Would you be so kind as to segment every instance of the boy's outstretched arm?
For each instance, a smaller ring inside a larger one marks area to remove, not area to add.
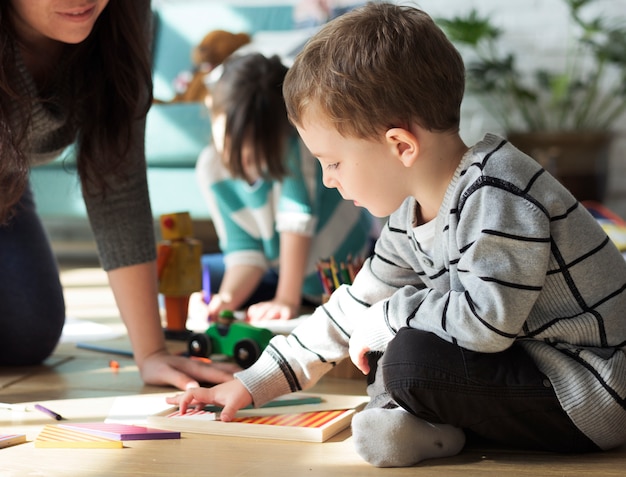
[[[225,422],[232,421],[237,411],[242,408],[252,404],[252,396],[241,382],[237,378],[220,385],[209,388],[204,388],[198,387],[189,389],[183,393],[177,395],[166,399],[169,404],[179,405],[180,413],[184,414],[189,406],[209,404],[213,404],[223,407],[220,415],[220,419]]]

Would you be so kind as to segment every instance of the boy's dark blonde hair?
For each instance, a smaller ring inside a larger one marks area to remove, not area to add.
[[[289,117],[294,124],[301,125],[303,115],[311,107],[317,108],[342,135],[363,138],[372,138],[393,127],[408,127],[413,123],[434,132],[458,131],[465,78],[463,61],[457,51],[441,30],[427,14],[416,8],[385,3],[371,3],[343,15],[325,25],[305,46],[286,75],[283,91]]]

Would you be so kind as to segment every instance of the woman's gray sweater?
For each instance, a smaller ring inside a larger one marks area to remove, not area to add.
[[[152,261],[156,255],[153,219],[149,200],[144,145],[145,120],[135,121],[132,133],[132,142],[124,162],[124,170],[106,180],[110,187],[105,197],[88,189],[87,184],[82,183],[82,190],[90,222],[97,244],[102,266],[106,270]],[[26,140],[27,153],[33,167],[52,161],[60,155],[64,149],[76,140],[80,125],[80,119],[70,118],[67,111],[59,110],[54,101],[44,102],[37,99],[39,94],[35,83],[18,54],[18,68],[20,76],[17,88],[19,93],[27,97],[33,98],[33,107],[30,126]],[[16,101],[11,120],[17,124],[25,119],[24,112]],[[148,22],[151,18],[149,1],[142,0],[143,16]],[[70,91],[57,91],[60,96],[73,93]]]

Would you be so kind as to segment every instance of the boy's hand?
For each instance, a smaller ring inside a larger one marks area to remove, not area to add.
[[[369,362],[366,354],[371,351],[370,347],[366,344],[365,333],[362,328],[358,327],[354,329],[349,341],[349,355],[354,365],[365,375],[369,374],[370,370]]]
[[[367,354],[370,350],[370,348],[366,346],[359,344],[358,341],[354,341],[354,336],[350,339],[349,346],[349,354],[352,361],[357,368],[365,375],[369,374],[370,370],[369,362],[367,358]]]
[[[237,411],[242,408],[252,404],[252,397],[243,384],[237,378],[233,380],[210,388],[202,388],[198,387],[189,389],[185,392],[174,397],[166,398],[167,403],[178,405],[181,415],[185,413],[189,406],[211,404],[223,407],[220,415],[220,419],[225,422],[232,421]]]

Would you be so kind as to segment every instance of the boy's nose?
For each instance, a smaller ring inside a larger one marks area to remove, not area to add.
[[[337,188],[337,182],[332,176],[332,175],[327,172],[323,172],[323,178],[322,176],[323,183],[326,188]]]

